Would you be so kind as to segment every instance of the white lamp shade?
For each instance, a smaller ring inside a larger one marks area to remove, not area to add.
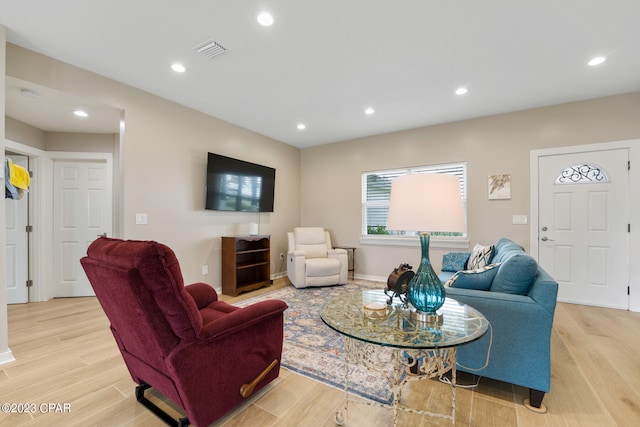
[[[465,232],[465,223],[458,177],[453,175],[437,173],[423,173],[406,175],[395,178],[392,183],[387,226],[388,230],[408,230],[426,232]]]

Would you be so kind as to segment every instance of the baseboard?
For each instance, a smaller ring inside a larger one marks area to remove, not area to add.
[[[287,272],[280,272],[271,275],[271,280],[274,281],[283,278],[288,277],[287,274]]]
[[[12,352],[8,347],[7,351],[0,353],[0,365],[1,365],[13,362],[16,360],[12,353]]]
[[[380,282],[386,284],[388,277],[373,276],[367,275],[356,274],[355,276],[354,274],[354,279],[367,280],[367,281]]]
[[[366,280],[367,281],[379,282],[386,285],[388,277],[365,275],[355,274],[352,279]],[[284,280],[288,281],[288,277],[285,271],[284,273],[279,273],[271,277],[274,283]]]

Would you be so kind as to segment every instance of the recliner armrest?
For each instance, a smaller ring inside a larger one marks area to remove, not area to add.
[[[274,299],[258,302],[253,304],[236,310],[231,312],[217,320],[211,322],[203,327],[200,336],[201,339],[209,340],[214,340],[227,335],[232,335],[238,331],[243,329],[250,328],[251,326],[264,321],[268,318],[280,315],[289,307],[284,301]]]
[[[294,286],[298,288],[302,287],[306,287],[306,275],[305,277],[306,263],[305,252],[301,250],[296,250],[287,252],[287,274],[291,282]]]
[[[328,255],[329,257],[343,255],[347,255],[347,251],[344,249],[339,248],[336,248],[328,250]]]
[[[185,291],[190,294],[196,304],[197,308],[201,309],[218,300],[218,295],[214,288],[207,284],[199,282],[185,286]]]

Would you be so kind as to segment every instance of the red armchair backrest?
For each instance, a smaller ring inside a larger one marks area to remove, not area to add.
[[[119,347],[164,372],[164,357],[180,342],[193,340],[199,335],[203,325],[202,318],[192,298],[184,289],[184,285],[178,261],[173,251],[165,245],[150,241],[126,241],[108,238],[99,238],[91,244],[81,262],[99,301],[111,323],[111,327]]]

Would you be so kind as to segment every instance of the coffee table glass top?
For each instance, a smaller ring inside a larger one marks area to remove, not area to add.
[[[489,324],[486,318],[476,309],[447,297],[445,303],[437,312],[443,314],[443,325],[428,327],[411,318],[409,309],[403,308],[401,303],[395,297],[391,305],[385,304],[388,298],[382,290],[366,290],[349,292],[333,298],[325,303],[320,310],[320,316],[327,325],[338,332],[355,339],[379,345],[402,348],[417,349],[451,347],[470,342],[480,337],[487,331]],[[365,304],[369,307],[381,307],[380,311],[365,310]]]

